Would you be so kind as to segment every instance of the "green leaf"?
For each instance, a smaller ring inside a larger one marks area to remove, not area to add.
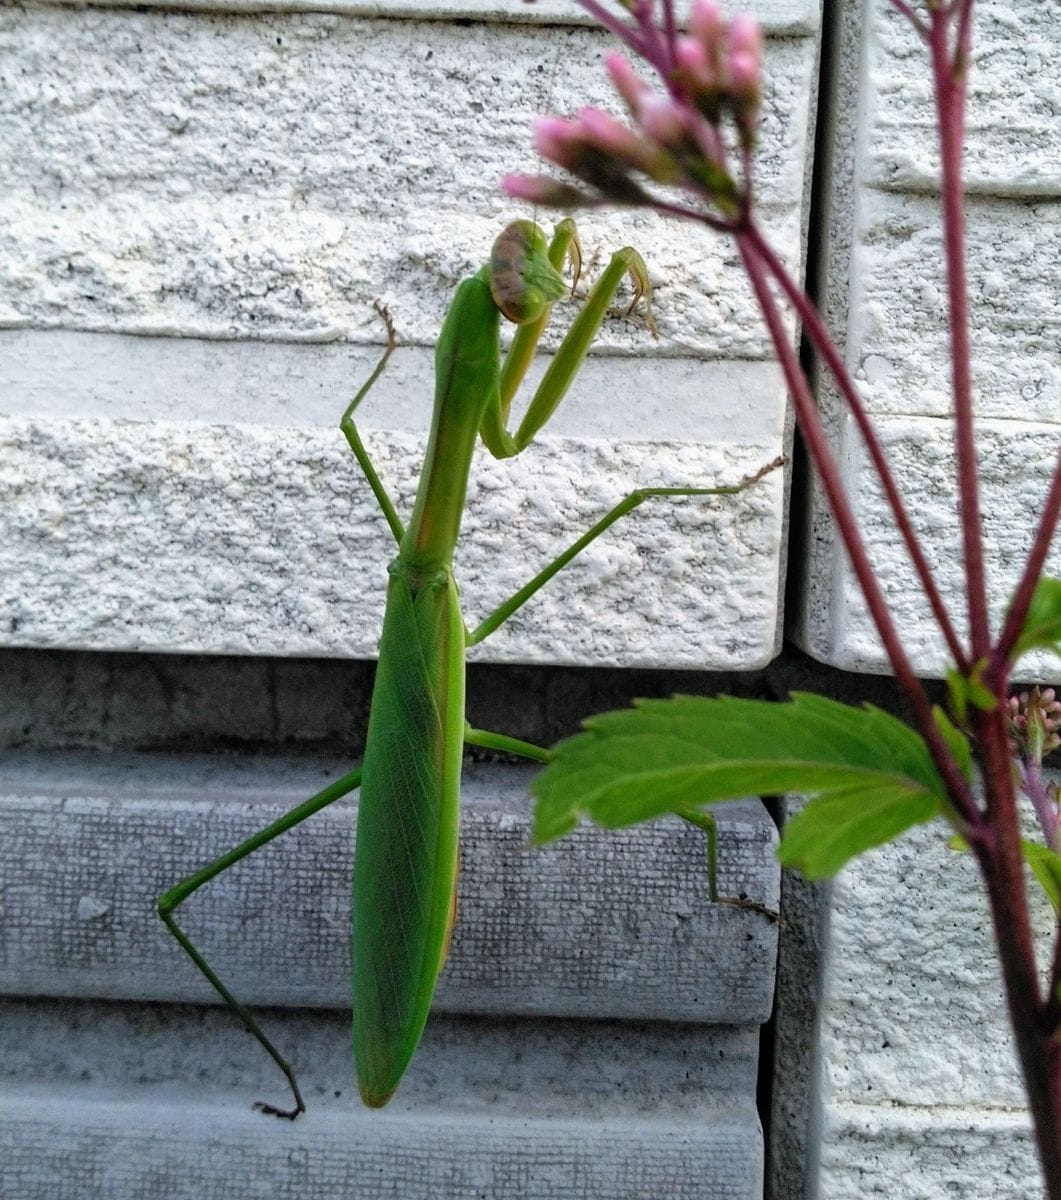
[[[1036,586],[1022,632],[1014,651],[1015,659],[1032,649],[1045,648],[1061,656],[1061,578],[1043,577]]]
[[[778,854],[813,878],[836,872],[852,857],[937,814],[947,794],[922,737],[896,719],[873,706],[851,707],[809,694],[797,694],[787,703],[719,698],[677,697],[668,701],[640,701],[633,709],[605,714],[585,723],[586,732],[559,744],[554,762],[535,780],[534,840],[543,843],[571,831],[584,814],[603,826],[621,827],[673,812],[748,796],[797,791],[816,797],[788,825]]]
[[[971,747],[967,738],[949,719],[943,709],[938,706],[933,706],[932,712],[938,730],[943,738],[963,775],[967,781],[971,781],[973,764]]]
[[[1045,893],[1056,915],[1061,915],[1061,856],[1039,843],[1022,840],[1021,847],[1023,856]]]

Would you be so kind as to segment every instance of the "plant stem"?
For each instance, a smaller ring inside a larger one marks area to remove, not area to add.
[[[962,177],[965,87],[970,28],[967,17],[962,23],[963,32],[952,61],[948,41],[950,12],[937,7],[931,12],[930,45],[940,147],[943,238],[947,280],[952,393],[960,511],[965,568],[969,632],[973,661],[988,657],[990,640],[972,395],[969,314],[965,261],[965,226]]]
[[[743,264],[765,320],[790,392],[803,438],[820,479],[846,551],[896,678],[908,701],[961,820],[967,824],[966,835],[974,843],[983,825],[979,808],[936,725],[927,696],[915,674],[900,639],[869,558],[809,386],[796,357],[765,275],[765,266],[757,254],[756,243],[744,232],[736,236]]]
[[[1056,1005],[1040,1002],[1038,977],[1031,943],[1022,866],[1018,849],[1016,857],[988,843],[976,848],[991,911],[1007,1003],[1019,1062],[1028,1098],[1048,1200],[1061,1200],[1061,1049],[1056,1034]],[[985,780],[989,797],[995,785]]]
[[[904,503],[876,431],[838,349],[830,337],[815,306],[794,280],[753,221],[749,223],[748,234],[757,252],[796,310],[804,328],[837,384],[857,425],[878,475],[887,500],[924,592],[953,659],[961,671],[967,671],[970,665],[967,654],[958,637]]]

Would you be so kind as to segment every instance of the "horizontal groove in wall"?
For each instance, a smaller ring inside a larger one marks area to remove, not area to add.
[[[596,23],[574,0],[461,0],[388,0],[374,3],[370,0],[85,0],[90,7],[118,9],[126,8],[171,10],[244,15],[260,13],[315,13],[374,18],[489,22],[494,23],[592,25]],[[745,6],[755,12],[768,33],[775,36],[809,36],[818,28],[818,7],[814,0],[754,0]],[[67,5],[69,0],[37,0],[40,4]],[[687,0],[678,0],[679,13],[688,8]]]

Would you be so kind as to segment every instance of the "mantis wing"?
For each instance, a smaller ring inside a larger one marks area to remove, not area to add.
[[[353,894],[353,1015],[354,1051],[359,1090],[366,1104],[379,1108],[391,1097],[420,1040],[447,945],[455,895],[460,774],[464,715],[464,635],[455,586],[447,568],[414,585],[415,575],[399,561],[392,565],[360,792]]]

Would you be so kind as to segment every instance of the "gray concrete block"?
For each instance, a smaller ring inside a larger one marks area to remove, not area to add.
[[[749,1024],[765,1020],[771,1009],[777,926],[754,912],[708,902],[704,843],[699,832],[673,820],[614,834],[588,827],[544,850],[529,849],[528,771],[520,768],[472,768],[464,789],[459,913],[450,956],[439,982],[436,1007],[445,1012],[627,1018]],[[5,918],[0,934],[4,992],[149,1000],[212,1000],[213,994],[165,931],[153,910],[160,892],[226,851],[341,773],[340,764],[162,756],[100,756],[11,753],[1,766]],[[212,882],[181,909],[185,929],[242,1000],[255,1005],[349,1007],[349,899],[355,807],[341,801]],[[774,827],[757,801],[720,807],[720,891],[777,907],[778,871],[773,855]]]
[[[347,1023],[337,1014],[268,1014],[277,1037],[290,1050],[305,1090],[309,1112],[292,1125],[251,1111],[251,1100],[281,1091],[272,1063],[218,1011],[147,1006],[19,1002],[6,1004],[0,1029],[4,1108],[0,1146],[0,1187],[6,1200],[192,1200],[291,1198],[550,1200],[563,1196],[581,1200],[756,1200],[761,1195],[762,1139],[753,1103],[757,1041],[752,1030],[534,1021],[494,1022],[432,1018],[416,1059],[393,1102],[380,1113],[361,1109],[352,1084]]]

